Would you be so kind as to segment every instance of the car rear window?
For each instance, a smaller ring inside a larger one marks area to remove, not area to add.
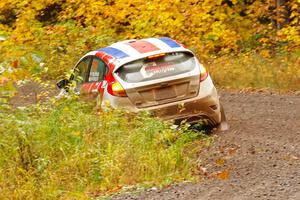
[[[137,82],[148,81],[176,75],[190,71],[195,68],[195,61],[194,57],[191,53],[187,52],[175,52],[171,53],[168,53],[159,57],[155,58],[145,58],[133,61],[122,66],[116,71],[117,75],[123,80],[130,83]]]

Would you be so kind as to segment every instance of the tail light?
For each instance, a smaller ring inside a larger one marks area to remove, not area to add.
[[[112,96],[126,97],[127,95],[124,89],[121,85],[120,83],[115,81],[115,82],[110,83],[109,82],[108,87],[107,89],[109,94],[114,95]]]
[[[200,65],[200,81],[204,81],[208,76],[208,72],[206,68],[201,64]]]
[[[160,53],[162,54],[158,54],[150,56],[147,57],[148,60],[152,60],[164,57],[166,54],[164,53]]]

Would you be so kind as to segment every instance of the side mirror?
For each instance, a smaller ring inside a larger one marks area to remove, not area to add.
[[[56,83],[57,87],[60,89],[67,88],[65,87],[69,84],[69,80],[67,79],[62,79]]]

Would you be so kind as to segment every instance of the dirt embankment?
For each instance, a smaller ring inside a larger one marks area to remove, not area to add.
[[[197,199],[210,200],[227,200],[261,199],[300,200],[300,95],[284,95],[253,93],[227,92],[222,91],[221,96],[231,128],[225,133],[218,133],[214,144],[210,147],[202,152],[199,156],[203,162],[200,171],[203,171],[203,180],[198,183],[184,183],[162,189],[155,189],[143,192],[138,195],[121,195],[113,199],[176,199],[193,200]]]

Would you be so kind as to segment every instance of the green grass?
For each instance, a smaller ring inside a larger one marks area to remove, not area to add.
[[[119,190],[125,186],[142,185],[147,186],[168,184],[175,182],[192,179],[192,172],[198,163],[197,153],[203,145],[208,145],[211,139],[199,132],[190,130],[183,126],[176,129],[170,124],[151,117],[146,113],[135,114],[109,109],[100,111],[95,110],[94,105],[72,99],[66,99],[43,105],[39,105],[22,110],[2,106],[0,114],[0,177],[1,199],[8,197],[15,199],[75,199],[90,198],[107,194]]]

